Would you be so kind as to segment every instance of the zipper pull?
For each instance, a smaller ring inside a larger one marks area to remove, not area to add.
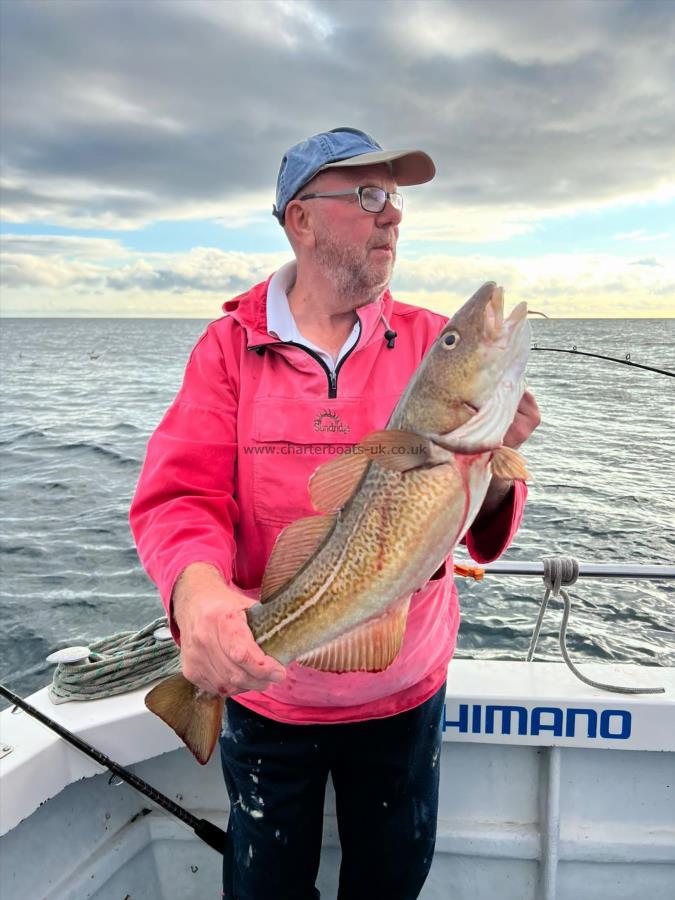
[[[335,371],[330,371],[329,374],[330,394],[329,397],[333,398],[337,396],[337,377]]]

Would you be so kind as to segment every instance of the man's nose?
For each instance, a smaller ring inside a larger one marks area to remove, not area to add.
[[[390,199],[387,199],[384,209],[376,215],[376,223],[380,228],[388,225],[393,226],[398,226],[402,219],[402,211],[394,207]]]

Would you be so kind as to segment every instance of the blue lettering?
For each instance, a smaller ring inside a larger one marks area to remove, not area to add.
[[[518,735],[523,735],[527,734],[527,710],[521,706],[499,705],[486,705],[485,733],[490,734],[494,734],[494,726],[495,712],[500,712],[502,717],[501,722],[501,734],[511,734],[511,713],[517,713],[518,717]]]
[[[455,727],[458,728],[460,733],[467,733],[468,729],[468,704],[459,704],[459,717],[457,721],[451,721],[447,719],[447,707],[444,705],[443,724],[443,731],[449,728]]]
[[[626,739],[630,737],[631,731],[631,713],[625,710],[616,710],[608,709],[601,712],[600,725],[600,734],[602,738],[622,739]],[[610,722],[613,717],[618,717],[621,723],[619,733],[613,733],[610,729]]]
[[[482,706],[478,704],[474,704],[472,711],[472,732],[476,734],[477,733],[481,733]]]
[[[590,708],[572,708],[567,710],[565,737],[575,737],[576,721],[577,715],[587,715],[587,732],[586,736],[589,738],[595,738],[597,735],[597,712]]]
[[[551,707],[534,707],[532,711],[531,728],[531,734],[535,736],[539,735],[541,731],[552,731],[554,736],[558,737],[562,736],[562,732],[563,716],[562,709]],[[541,721],[542,715],[553,715],[553,722],[546,724]]]
[[[538,736],[543,732],[550,732],[556,737],[575,738],[579,729],[588,738],[600,737],[605,739],[626,740],[631,736],[632,718],[629,710],[607,709],[600,714],[599,731],[598,736],[598,712],[591,708],[563,708],[541,706],[533,707],[529,721],[527,707],[512,705],[490,704],[485,706],[485,718],[483,730],[483,705],[473,704],[461,703],[457,705],[457,719],[448,719],[448,706],[444,706],[442,727],[444,731],[454,728],[460,733],[494,734],[497,715],[501,714],[501,721],[497,723],[497,734],[509,735],[513,733],[513,717],[517,717],[516,733],[520,736],[527,735]],[[577,728],[579,717],[585,717],[585,722]]]

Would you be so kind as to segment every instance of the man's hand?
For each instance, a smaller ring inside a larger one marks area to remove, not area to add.
[[[515,449],[522,445],[541,422],[541,416],[534,396],[526,390],[521,399],[513,421],[506,433],[503,441],[504,445]],[[483,503],[473,525],[474,530],[479,530],[488,524],[505,499],[510,494],[513,483],[511,480],[500,478],[493,476]]]
[[[250,690],[264,690],[273,682],[281,682],[286,676],[285,669],[278,661],[264,653],[256,643],[247,623],[245,610],[256,602],[225,583],[217,569],[205,563],[193,563],[184,570],[175,586],[172,603],[175,621],[180,630],[181,646],[181,663],[183,675],[194,685],[211,694],[227,696]]]
[[[535,398],[529,391],[525,391],[522,396],[514,419],[503,440],[504,445],[515,449],[522,445],[539,425],[541,421],[541,416]]]

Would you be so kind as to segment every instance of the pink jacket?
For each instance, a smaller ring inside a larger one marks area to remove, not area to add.
[[[227,315],[210,324],[191,353],[180,392],[152,436],[130,512],[130,521],[143,565],[158,587],[168,614],[173,585],[184,567],[198,561],[213,564],[227,581],[252,594],[259,587],[266,562],[279,531],[295,519],[314,514],[307,491],[308,479],[319,463],[335,458],[335,446],[356,444],[368,431],[383,428],[411,375],[447,320],[436,313],[394,301],[388,291],[376,303],[358,310],[362,330],[357,344],[339,365],[334,379],[320,359],[298,345],[282,343],[266,331],[266,281],[224,305]],[[381,717],[412,708],[431,696],[444,681],[459,627],[459,608],[450,559],[412,599],[403,646],[394,663],[382,673],[326,673],[291,663],[285,681],[262,692],[237,694],[237,701],[259,713],[281,721],[300,723],[350,721]],[[480,563],[497,558],[508,546],[520,522],[527,489],[519,481],[487,533],[467,533],[466,544],[473,559]],[[398,334],[392,348],[384,337],[388,324]],[[171,620],[172,636],[180,643],[178,628]]]

